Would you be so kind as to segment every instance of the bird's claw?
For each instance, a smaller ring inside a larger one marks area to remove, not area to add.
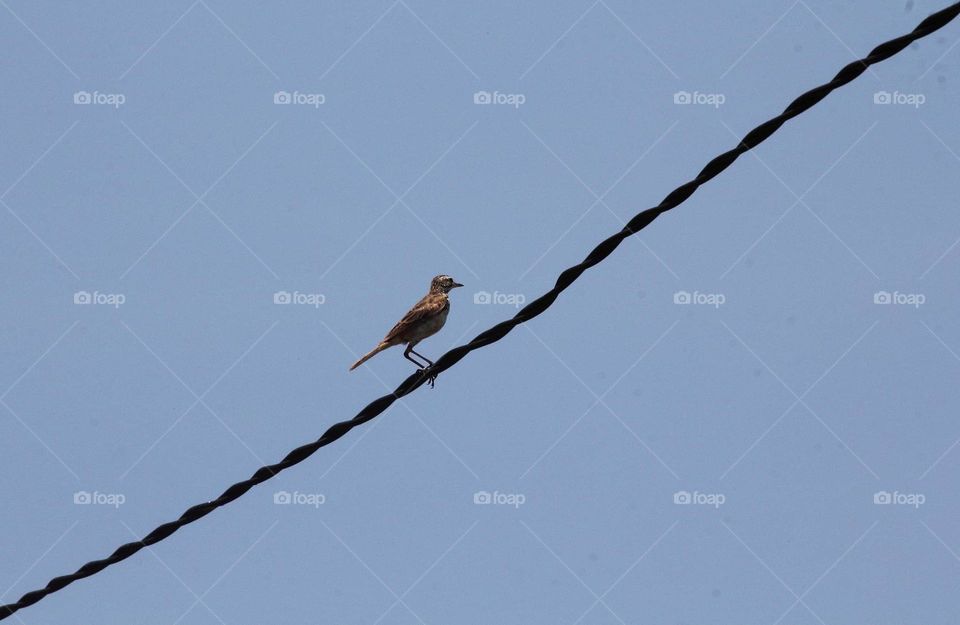
[[[438,375],[437,373],[430,374],[430,369],[433,367],[424,367],[420,371],[428,374],[427,381],[430,387],[434,388],[436,379]]]

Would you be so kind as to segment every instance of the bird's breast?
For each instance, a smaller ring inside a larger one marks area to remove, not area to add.
[[[438,332],[444,326],[449,310],[449,305],[445,305],[439,312],[424,319],[412,328],[409,334],[411,340],[416,341],[422,340]]]

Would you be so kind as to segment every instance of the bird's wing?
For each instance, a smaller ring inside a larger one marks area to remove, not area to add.
[[[405,316],[389,331],[383,340],[385,342],[391,342],[398,339],[402,339],[405,332],[418,322],[431,317],[440,313],[449,305],[449,300],[442,294],[432,293],[425,296],[407,312]]]

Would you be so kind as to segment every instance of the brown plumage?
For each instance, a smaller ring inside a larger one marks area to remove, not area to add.
[[[406,344],[405,357],[422,369],[433,365],[433,362],[413,350],[417,343],[439,331],[444,326],[450,305],[447,293],[454,288],[464,286],[445,275],[438,275],[432,279],[429,292],[415,305],[404,316],[387,334],[379,344],[350,367],[353,370],[380,352],[395,345]],[[426,366],[412,358],[411,354],[415,355],[427,363]]]

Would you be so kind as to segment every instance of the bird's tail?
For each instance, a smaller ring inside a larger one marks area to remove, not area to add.
[[[388,348],[392,346],[392,344],[384,341],[379,344],[373,349],[357,361],[351,366],[349,370],[353,370],[368,360],[381,351]]]

